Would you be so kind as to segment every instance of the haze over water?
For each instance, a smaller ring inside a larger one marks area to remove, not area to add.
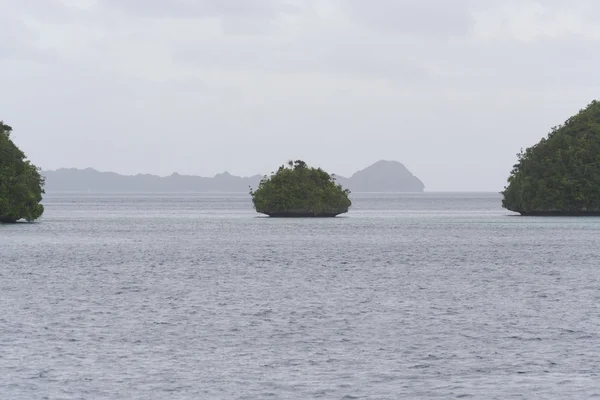
[[[36,224],[0,225],[0,392],[5,399],[214,399],[312,399],[412,398],[553,399],[600,397],[599,356],[600,218],[517,218],[501,208],[499,194],[418,194],[354,194],[350,212],[334,219],[268,219],[255,214],[248,195],[46,195],[46,215]]]

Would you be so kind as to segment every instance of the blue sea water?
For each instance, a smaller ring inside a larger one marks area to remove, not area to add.
[[[350,212],[333,219],[271,219],[255,214],[247,194],[101,194],[64,194],[47,194],[44,219],[32,224],[0,225],[0,399],[432,399],[436,398],[529,399],[600,398],[600,218],[519,217],[501,208],[498,193],[354,194]]]

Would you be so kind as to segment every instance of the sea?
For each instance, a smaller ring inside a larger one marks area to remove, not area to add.
[[[350,212],[331,219],[276,219],[255,213],[248,194],[130,194],[50,193],[44,198],[45,214],[39,222],[0,226],[0,399],[460,399],[600,399],[600,217],[521,217],[502,208],[499,193],[425,193],[411,194],[353,193]]]

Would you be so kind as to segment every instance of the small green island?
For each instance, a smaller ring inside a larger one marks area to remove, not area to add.
[[[44,179],[41,175],[40,170],[29,161],[24,154],[13,142],[10,136],[13,129],[0,120],[0,223],[15,223],[22,219],[31,222],[41,217],[45,209],[41,203],[44,190]]]
[[[250,188],[253,204],[257,212],[273,217],[334,217],[340,214],[348,212],[351,202],[348,195],[351,192],[335,182],[335,177],[320,168],[309,167],[302,159],[294,161],[289,161],[287,166],[283,165],[275,172],[261,180],[256,190]]]
[[[502,207],[525,216],[600,216],[600,102],[594,100],[583,109],[560,125],[552,128],[550,133],[538,143],[517,154],[518,162],[513,167],[503,194]]]

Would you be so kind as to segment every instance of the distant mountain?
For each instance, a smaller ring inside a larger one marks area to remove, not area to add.
[[[83,169],[70,168],[41,172],[46,178],[46,192],[199,192],[247,192],[250,186],[255,189],[262,178],[261,174],[248,177],[234,176],[226,172],[210,177],[200,177],[175,173],[166,177],[146,174],[128,175],[122,175],[111,172],[101,172],[91,168]],[[422,192],[425,185],[402,164],[396,161],[380,161],[346,178],[336,174],[337,182],[354,192]]]
[[[344,178],[338,177],[338,182],[352,191],[357,192],[423,192],[425,187],[422,181],[411,173],[403,164],[397,161],[389,161],[381,160],[370,166],[353,174],[350,178]]]
[[[73,192],[209,192],[247,192],[250,186],[255,188],[263,176],[240,177],[234,176],[226,172],[216,175],[212,178],[186,175],[175,173],[166,177],[146,174],[128,175],[122,175],[111,172],[101,172],[91,168],[83,169],[70,168],[41,172],[46,178],[46,192],[68,191]]]

